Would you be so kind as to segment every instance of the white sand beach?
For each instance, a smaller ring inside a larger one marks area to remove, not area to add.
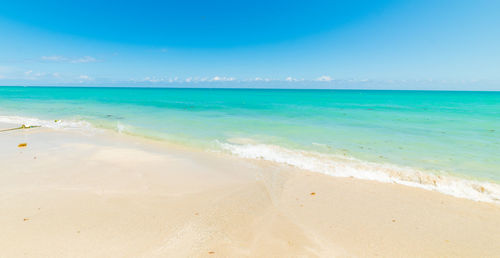
[[[315,257],[500,257],[500,208],[497,204],[477,202],[406,186],[347,178],[337,178],[262,161],[246,160],[220,153],[211,153],[135,137],[106,132],[85,133],[78,131],[35,128],[0,133],[0,257]],[[0,129],[20,126],[11,124],[0,124]],[[26,143],[27,147],[17,147],[21,143]]]

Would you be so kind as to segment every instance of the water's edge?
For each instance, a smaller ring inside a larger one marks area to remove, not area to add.
[[[211,151],[219,151],[247,159],[264,160],[292,166],[301,169],[337,177],[349,177],[388,183],[394,183],[438,192],[460,198],[492,203],[500,203],[500,184],[492,182],[462,178],[441,173],[437,174],[409,167],[404,167],[392,164],[384,164],[360,160],[349,156],[327,154],[310,151],[286,148],[281,146],[253,142],[249,139],[240,139],[228,142],[216,140],[212,146]],[[39,126],[56,130],[81,130],[85,131],[100,130],[108,130],[140,137],[150,137],[127,131],[125,126],[119,126],[113,129],[107,128],[100,128],[85,120],[44,120],[30,117],[12,116],[0,116],[0,122],[10,124],[32,126]],[[155,139],[158,140],[169,141],[165,139]]]

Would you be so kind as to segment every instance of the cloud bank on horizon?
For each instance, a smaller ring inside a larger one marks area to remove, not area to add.
[[[255,1],[135,1],[41,1],[28,0],[2,3],[0,10],[0,85],[109,86],[245,87],[268,88],[361,88],[408,89],[500,90],[500,1],[466,1],[394,0],[372,1],[365,0],[343,1],[325,0],[301,1],[295,0]]]

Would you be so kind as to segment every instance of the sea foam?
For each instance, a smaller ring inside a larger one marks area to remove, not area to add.
[[[82,120],[75,119],[71,120],[46,120],[35,118],[30,117],[12,116],[0,116],[0,123],[6,123],[15,125],[36,126],[40,126],[45,128],[58,129],[80,129],[93,130],[94,128],[89,122]]]
[[[429,172],[407,167],[403,167],[391,164],[382,164],[364,161],[352,157],[320,153],[308,151],[288,149],[280,146],[264,144],[237,144],[221,142],[217,142],[222,149],[243,158],[265,160],[288,165],[310,171],[317,172],[336,177],[351,177],[360,179],[371,180],[388,183],[395,183],[439,192],[461,198],[493,203],[500,203],[500,185],[495,183],[465,179],[448,175],[440,175]]]

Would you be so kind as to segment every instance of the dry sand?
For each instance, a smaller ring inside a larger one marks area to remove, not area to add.
[[[0,133],[0,257],[246,257],[373,257],[500,257],[500,205],[481,203],[405,186],[346,178],[337,178],[265,162],[245,160],[218,153],[210,153],[107,132],[88,134],[71,131],[57,131],[41,128]],[[14,125],[0,124],[0,130]],[[27,143],[27,147],[17,147],[21,143]]]

